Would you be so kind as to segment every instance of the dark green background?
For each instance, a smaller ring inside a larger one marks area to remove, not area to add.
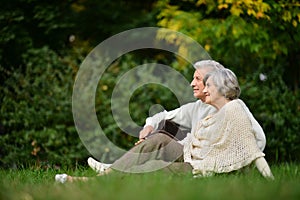
[[[85,0],[56,0],[52,1],[38,0],[2,0],[0,10],[0,152],[0,167],[32,166],[47,167],[63,164],[73,166],[78,163],[84,163],[89,154],[81,143],[74,125],[72,113],[72,90],[76,73],[85,56],[98,44],[109,37],[122,31],[139,27],[153,26],[171,28],[162,25],[161,20],[177,21],[188,19],[178,30],[190,36],[203,45],[209,44],[213,47],[208,51],[212,58],[218,60],[237,74],[242,88],[242,97],[264,129],[267,137],[267,145],[265,151],[267,160],[271,162],[299,162],[300,124],[299,84],[300,64],[299,8],[294,1],[284,1],[287,6],[282,8],[283,1],[266,1],[272,7],[268,12],[270,19],[260,19],[244,14],[235,17],[227,10],[209,10],[212,4],[197,6],[195,1],[185,1],[147,0],[141,1],[103,0],[99,1]],[[121,57],[106,72],[99,84],[108,88],[99,87],[97,92],[96,107],[97,114],[101,115],[100,124],[110,139],[122,148],[130,148],[137,139],[123,134],[112,118],[110,106],[110,97],[117,76],[138,65],[151,62],[157,62],[172,66],[188,79],[192,78],[193,68],[184,64],[180,65],[176,57],[165,52],[150,50],[143,50],[130,53]],[[136,91],[130,102],[130,113],[137,124],[142,125],[152,104],[161,104],[167,109],[173,109],[179,105],[172,93],[165,88],[151,84]],[[243,32],[240,36],[227,34],[215,37],[216,32],[227,26],[228,30],[237,22]],[[208,20],[206,28],[199,36],[194,32],[196,28],[189,24],[189,20],[201,21]],[[290,11],[292,17],[298,24],[294,24],[283,17],[286,10]],[[267,75],[267,80],[262,81],[258,78],[260,73]],[[254,22],[259,28],[252,29]],[[226,22],[220,25],[220,21]]]

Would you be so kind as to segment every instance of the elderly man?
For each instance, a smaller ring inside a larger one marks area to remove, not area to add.
[[[199,122],[208,115],[213,112],[215,112],[215,108],[202,102],[205,101],[205,96],[203,92],[204,87],[203,80],[204,76],[209,72],[224,68],[221,64],[213,60],[204,60],[194,63],[195,71],[191,85],[193,89],[194,96],[200,100],[186,104],[174,110],[161,112],[151,117],[147,117],[143,130],[140,131],[139,136],[139,140],[135,146],[112,164],[107,164],[99,162],[90,157],[88,161],[89,166],[100,174],[106,173],[113,169],[126,172],[142,172],[154,170],[164,168],[169,168],[170,171],[175,171],[169,167],[174,167],[174,163],[181,163],[179,169],[175,164],[175,168],[183,171],[190,171],[190,165],[183,165],[183,146],[184,138],[181,140],[176,140],[176,138],[169,136],[163,133],[159,133],[151,134],[158,129],[160,121],[169,120],[179,125],[180,128],[191,133],[195,131]],[[255,137],[259,148],[263,151],[266,143],[266,139],[263,131],[259,124],[255,121],[252,125],[255,133]],[[168,164],[160,164],[152,165],[154,164],[146,166],[149,161],[161,161]]]
[[[195,132],[200,121],[210,114],[216,111],[216,110],[213,106],[203,103],[205,100],[203,79],[207,73],[224,68],[220,63],[212,60],[204,60],[194,63],[195,71],[191,85],[193,89],[194,96],[200,100],[186,104],[174,110],[161,112],[151,117],[147,117],[143,130],[140,131],[139,136],[139,140],[133,148],[132,148],[112,164],[108,164],[99,162],[90,157],[88,161],[89,166],[101,175],[106,174],[114,170],[126,172],[137,173],[154,171],[160,169],[171,172],[179,173],[182,172],[192,172],[192,167],[189,163],[183,162],[183,144],[186,137],[183,137],[179,140],[167,134],[161,133],[156,131],[163,120],[169,120],[179,125],[180,128],[186,130],[191,133]],[[251,124],[255,135],[256,142],[260,150],[263,151],[266,143],[266,139],[263,130],[256,120],[254,119]],[[66,174],[59,174],[55,176],[55,181],[62,182],[80,180],[87,180],[87,177],[73,177]]]

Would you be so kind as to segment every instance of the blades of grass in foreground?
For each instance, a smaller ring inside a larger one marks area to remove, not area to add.
[[[116,173],[111,175],[100,177],[96,177],[86,182],[80,182],[61,184],[55,182],[54,177],[56,173],[62,173],[62,171],[52,170],[31,170],[27,169],[17,170],[0,170],[0,199],[100,199],[152,199],[201,199],[265,199],[300,199],[300,184],[299,165],[293,164],[287,164],[278,166],[272,166],[272,170],[276,179],[275,181],[270,181],[263,179],[255,169],[246,174],[242,173],[223,174],[212,177],[194,179],[189,175],[172,175],[161,172],[157,172],[144,174],[128,174]],[[64,171],[71,175],[95,177],[95,173],[89,169],[80,168],[76,170],[68,170]]]

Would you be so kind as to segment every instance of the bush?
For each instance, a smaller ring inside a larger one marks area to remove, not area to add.
[[[2,128],[0,141],[1,149],[0,153],[2,165],[11,165],[37,162],[70,163],[72,160],[77,159],[86,154],[77,134],[73,124],[71,108],[71,96],[74,72],[70,65],[67,65],[64,60],[53,51],[46,47],[38,49],[32,49],[23,55],[23,63],[27,64],[10,73],[8,77],[4,82],[4,86],[0,88],[1,92],[1,114],[0,119]],[[4,71],[3,66],[0,71]]]
[[[278,67],[275,67],[269,72],[266,80],[260,80],[259,76],[261,75],[258,69],[256,74],[248,75],[242,89],[242,97],[249,106],[255,116],[264,129],[267,139],[267,143],[265,151],[268,159],[274,162],[300,161],[299,151],[300,149],[300,111],[299,100],[300,95],[298,91],[293,91],[287,87],[281,76],[282,72],[282,68]]]

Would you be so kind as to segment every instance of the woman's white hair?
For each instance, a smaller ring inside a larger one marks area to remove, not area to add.
[[[213,71],[212,71],[206,74],[203,80],[204,85],[206,85],[206,83],[207,79],[211,77],[212,81],[218,90],[218,92],[226,98],[231,100],[239,98],[241,91],[236,75],[230,69],[224,68],[225,69],[221,69]]]

